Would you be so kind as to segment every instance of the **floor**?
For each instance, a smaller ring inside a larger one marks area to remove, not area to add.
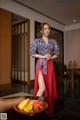
[[[70,119],[76,120],[80,120],[80,96],[78,90],[77,85],[75,85],[75,88],[73,96],[71,90],[71,86],[69,83],[69,88],[66,94],[64,94],[64,84],[62,83],[63,84],[57,83],[59,98],[59,99],[64,101],[64,109],[60,111],[58,111],[54,118],[54,120],[72,120]],[[8,95],[18,92],[26,92],[32,94],[33,94],[33,86],[30,87],[22,85],[18,84],[20,85],[16,84],[15,86],[14,83],[12,86],[12,90],[11,91],[7,91],[2,93],[0,93],[0,97],[7,95]]]
[[[64,86],[62,83],[61,87],[58,83],[59,98],[63,100],[64,100],[64,114],[63,112],[61,113],[57,116],[57,120],[72,120],[70,119],[76,120],[80,120],[80,95],[78,89],[79,91],[78,85],[77,87],[77,83],[75,83],[75,88],[74,93],[72,93],[71,88],[71,84],[68,85],[68,89],[65,95],[64,92]]]

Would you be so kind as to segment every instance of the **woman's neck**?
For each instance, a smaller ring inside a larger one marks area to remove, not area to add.
[[[46,44],[48,44],[48,37],[44,36],[42,37]]]
[[[42,38],[46,41],[48,41],[48,37],[46,36],[42,36]]]

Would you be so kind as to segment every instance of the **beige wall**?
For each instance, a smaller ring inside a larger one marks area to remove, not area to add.
[[[10,85],[11,81],[10,70],[11,72],[11,13],[2,9],[0,9],[0,87],[1,89],[1,85],[6,84],[6,85]]]
[[[66,62],[67,66],[70,60],[75,60],[77,63],[79,67],[80,65],[80,29],[76,29],[74,30],[70,30],[65,33],[66,41],[65,48],[66,46],[66,57],[65,55],[67,63]]]

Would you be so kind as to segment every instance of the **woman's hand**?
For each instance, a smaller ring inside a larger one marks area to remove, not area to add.
[[[46,54],[44,57],[47,59],[45,60],[50,60],[51,58],[51,54]]]

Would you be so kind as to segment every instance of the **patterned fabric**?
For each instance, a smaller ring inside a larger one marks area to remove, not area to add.
[[[45,59],[39,59],[38,65],[36,66],[36,70],[41,69],[41,67],[46,75],[47,73],[47,60]]]
[[[46,44],[44,40],[42,39],[44,38],[39,38],[35,39],[32,43],[30,47],[30,51],[31,55],[37,54],[36,53],[37,50],[38,54],[43,55],[50,53],[52,55],[59,55],[59,48],[57,43],[54,39],[50,39],[48,40],[48,44]]]
[[[45,42],[43,39],[44,38],[38,38],[36,39],[35,39],[32,43],[30,47],[30,52],[31,56],[33,56],[37,53],[41,55],[51,54],[53,57],[53,55],[57,55],[58,57],[59,53],[59,48],[57,42],[53,39],[49,39],[47,45]],[[40,61],[37,67],[37,70],[41,68],[43,68],[44,73],[47,74],[47,60],[45,59],[40,59]]]
[[[47,112],[49,116],[53,115],[55,106],[55,104],[54,104],[56,99],[58,99],[58,93],[56,84],[56,80],[54,66],[54,61],[52,60],[48,60],[47,63],[47,73],[49,74],[45,75],[42,68],[37,70],[36,73],[34,87],[34,94],[35,98],[39,89],[39,85],[38,81],[39,73],[41,72],[42,75],[44,80],[45,86],[45,90],[43,94],[45,101],[46,102],[48,103],[48,107]],[[40,61],[40,60],[39,58],[36,64],[36,67]]]

